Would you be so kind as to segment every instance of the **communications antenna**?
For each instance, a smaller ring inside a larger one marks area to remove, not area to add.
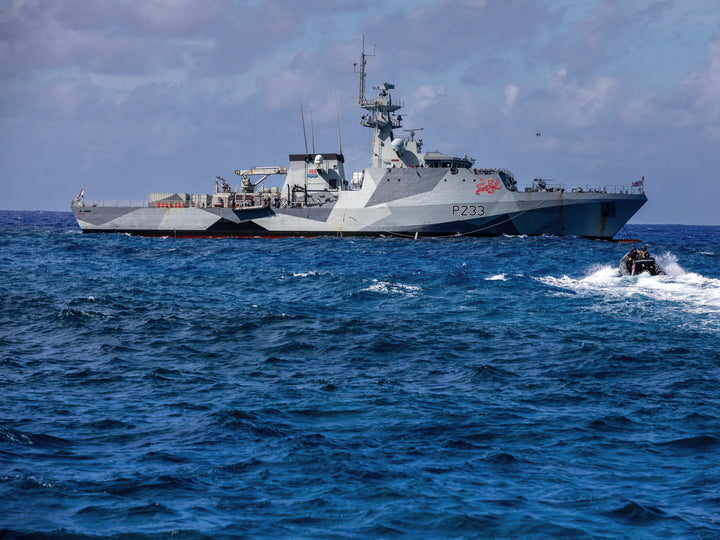
[[[306,132],[304,120],[304,116],[302,104],[300,106],[301,112],[301,116],[303,129],[304,141],[305,142],[306,158],[308,155],[308,150]]]
[[[338,104],[337,97],[337,93],[335,90],[335,92],[336,117],[337,128],[339,147],[339,154],[342,155],[342,147],[340,134],[339,117]]]
[[[373,50],[373,55],[366,54],[364,49],[365,43],[364,34],[363,36],[363,49],[361,54],[360,71],[357,70],[357,63],[354,63],[354,72],[360,75],[360,90],[358,98],[360,107],[364,106],[368,103],[365,97],[365,76],[366,78],[365,68],[367,61],[367,57],[375,57],[375,44]]]

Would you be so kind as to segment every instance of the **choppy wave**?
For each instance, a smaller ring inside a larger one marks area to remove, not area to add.
[[[198,537],[329,538],[606,537],[718,537],[716,457],[720,448],[720,355],[717,344],[720,321],[719,228],[629,227],[633,237],[645,238],[668,275],[621,277],[616,265],[627,246],[578,238],[522,237],[425,239],[369,238],[183,240],[79,234],[70,214],[0,213],[0,464],[0,537]]]

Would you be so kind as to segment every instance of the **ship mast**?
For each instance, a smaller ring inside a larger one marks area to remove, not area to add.
[[[360,71],[357,71],[357,64],[354,64],[356,74],[357,72],[360,76],[360,87],[358,99],[359,100],[359,104],[362,108],[367,102],[365,95],[365,80],[366,76],[365,67],[367,62],[367,58],[376,56],[374,51],[372,55],[366,54],[364,48],[365,44],[364,35],[363,36],[363,46],[361,56],[360,67]]]
[[[361,116],[361,125],[375,129],[373,140],[371,162],[371,167],[389,166],[392,158],[391,143],[393,139],[392,129],[401,127],[401,116],[395,116],[394,112],[403,107],[402,103],[393,103],[389,90],[394,89],[394,85],[387,82],[372,88],[379,91],[377,98],[371,101],[366,99],[364,94],[366,73],[365,68],[368,57],[376,55],[367,55],[364,50],[364,36],[363,39],[363,48],[360,61],[360,71],[357,70],[357,64],[355,64],[355,72],[360,74],[360,94],[358,98],[360,107],[370,112],[370,114]]]

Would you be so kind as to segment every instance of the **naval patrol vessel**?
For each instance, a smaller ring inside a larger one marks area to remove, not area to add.
[[[84,189],[70,206],[83,233],[115,232],[149,236],[191,237],[274,237],[328,235],[384,235],[414,238],[431,236],[570,235],[610,240],[647,200],[642,182],[635,182],[628,186],[567,187],[560,183],[538,178],[522,188],[508,169],[476,166],[474,159],[431,151],[423,152],[423,140],[415,137],[418,129],[405,130],[406,136],[399,132],[403,118],[396,113],[404,106],[392,98],[393,83],[379,84],[375,99],[365,99],[365,69],[368,56],[363,49],[358,70],[360,81],[359,106],[368,112],[361,117],[361,125],[373,130],[372,149],[369,167],[345,177],[343,152],[314,154],[306,153],[289,155],[289,167],[258,167],[235,171],[241,182],[234,190],[223,177],[216,177],[214,194],[150,193],[147,201],[131,202],[85,200]],[[261,183],[273,174],[286,176],[282,187],[266,187]]]

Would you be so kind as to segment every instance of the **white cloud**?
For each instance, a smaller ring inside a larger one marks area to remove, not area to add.
[[[313,112],[313,120],[318,121],[335,122],[336,117],[335,96],[336,90],[338,94],[339,107],[350,104],[349,100],[342,102],[342,95],[356,89],[356,81],[351,62],[353,55],[346,43],[339,43],[333,48],[319,54],[301,50],[293,52],[287,59],[283,68],[266,70],[262,73],[257,73],[257,90],[260,103],[269,111],[290,110],[292,115],[298,114],[301,103],[306,113]],[[370,83],[366,89],[366,97],[372,98],[372,91]]]
[[[193,32],[205,27],[228,13],[230,7],[228,2],[215,0],[204,0],[200,3],[193,0],[144,0],[136,6],[138,19],[148,26],[156,31],[160,30],[176,34],[180,33]]]
[[[605,114],[612,114],[619,95],[620,83],[615,79],[605,76],[598,77],[584,85],[577,81],[569,78],[566,70],[562,69],[547,74],[547,82],[550,99],[548,112],[552,114],[554,121],[572,128],[586,128],[592,126],[601,120]]]
[[[445,96],[446,88],[444,84],[439,83],[437,84],[430,84],[422,85],[414,91],[411,98],[412,104],[412,111],[419,116],[429,108],[436,104]]]
[[[506,116],[510,115],[517,98],[519,90],[519,86],[511,83],[506,85],[504,91],[505,102],[502,111]]]
[[[184,81],[186,74],[183,70],[175,69],[163,70],[154,73],[142,75],[109,75],[98,73],[88,73],[88,77],[92,83],[100,87],[116,90],[129,91],[148,84],[157,83],[161,83],[176,84]]]
[[[708,140],[717,142],[720,138],[720,63],[720,38],[716,38],[708,43],[709,65],[707,70],[690,73],[674,87],[664,92],[653,89],[633,94],[631,89],[626,90],[626,97],[620,105],[619,117],[623,125],[631,129],[686,130],[692,129],[703,134]]]
[[[708,44],[710,64],[707,70],[703,72],[695,72],[686,77],[680,84],[679,91],[691,99],[691,109],[693,113],[692,124],[699,125],[702,129],[704,134],[711,140],[720,142],[720,128],[717,124],[720,120],[720,37],[717,37]]]
[[[75,118],[81,109],[86,106],[90,97],[86,81],[82,81],[78,79],[65,80],[57,81],[49,85],[46,104],[49,109],[49,117]]]

